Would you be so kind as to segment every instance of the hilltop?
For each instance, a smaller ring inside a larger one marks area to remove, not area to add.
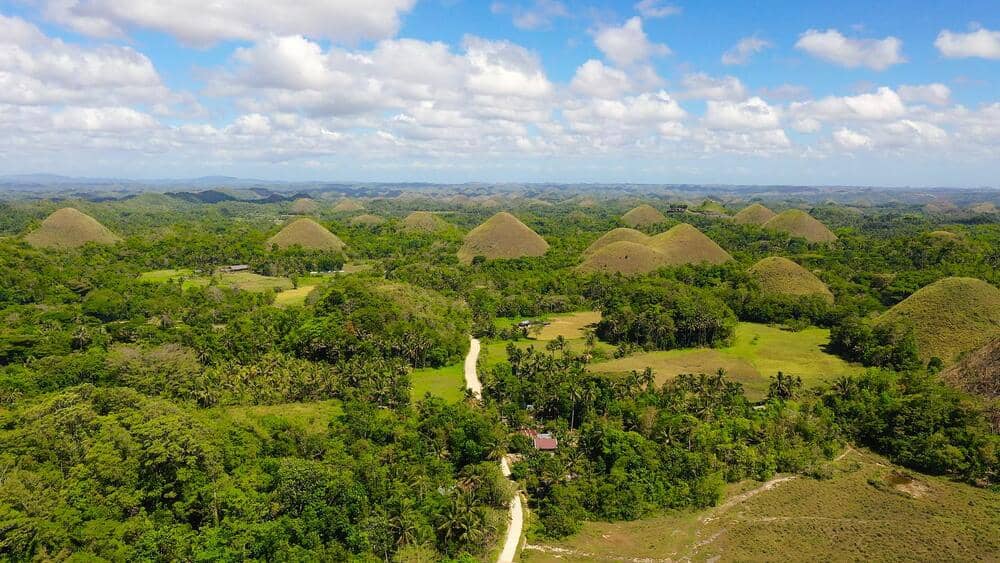
[[[318,211],[319,207],[318,203],[314,200],[310,198],[298,198],[290,205],[290,213],[297,215],[308,215],[316,213]]]
[[[745,224],[762,225],[777,215],[773,211],[759,203],[755,203],[738,212],[733,217],[733,221],[738,224]]]
[[[695,211],[712,214],[727,215],[727,212],[725,208],[720,202],[710,199],[706,199],[693,210]]]
[[[626,240],[620,240],[610,243],[586,255],[585,261],[577,268],[583,272],[615,272],[623,274],[634,274],[647,273],[665,265],[665,258],[663,254],[647,245]]]
[[[648,244],[650,237],[647,235],[631,228],[616,228],[596,239],[584,252],[584,254],[590,254],[604,247],[616,242],[623,241],[627,241],[643,245]]]
[[[341,199],[333,208],[332,211],[336,213],[351,213],[365,210],[361,204],[350,199]]]
[[[37,247],[63,249],[76,248],[87,243],[106,244],[114,244],[122,239],[113,233],[94,218],[74,208],[62,208],[49,215],[41,224],[39,228],[29,233],[24,237],[26,242]]]
[[[764,292],[788,295],[817,295],[832,303],[834,298],[828,287],[816,276],[795,262],[782,257],[767,257],[754,264],[748,271],[749,275],[760,284]]]
[[[658,210],[647,204],[642,204],[624,214],[620,220],[627,226],[634,228],[650,226],[666,222],[666,217]]]
[[[499,212],[467,234],[463,245],[458,252],[459,259],[464,263],[470,263],[475,256],[483,256],[488,259],[505,259],[532,256],[542,256],[548,249],[549,245],[545,240],[514,216],[506,212]]]
[[[796,209],[791,209],[780,213],[763,224],[764,228],[780,231],[795,236],[804,238],[810,242],[829,242],[837,239],[836,235],[820,222],[804,211]]]
[[[706,262],[712,264],[719,264],[732,260],[732,256],[725,250],[691,224],[682,223],[670,229],[651,238],[649,242],[650,247],[662,253],[666,264],[670,265],[695,264]]]
[[[342,240],[317,222],[306,218],[300,218],[287,225],[267,241],[268,247],[276,244],[280,248],[285,248],[295,245],[299,245],[306,249],[313,250],[323,250],[342,251],[346,246]]]
[[[896,325],[911,326],[914,331],[920,359],[925,362],[936,356],[946,364],[954,362],[959,354],[978,348],[1000,333],[1000,290],[986,282],[975,278],[952,277],[940,280],[920,289],[881,315],[876,322],[881,325]]]
[[[414,211],[405,217],[401,223],[402,229],[408,232],[416,232],[433,233],[446,229],[449,225],[446,221],[437,215],[426,211]]]

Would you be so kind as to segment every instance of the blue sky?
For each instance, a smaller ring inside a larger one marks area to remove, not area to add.
[[[0,129],[0,173],[47,172],[85,176],[180,177],[220,174],[266,178],[377,181],[517,181],[997,186],[1000,169],[1000,11],[996,2],[714,2],[523,0],[365,0],[219,0],[209,4],[187,0],[41,0],[0,3]]]

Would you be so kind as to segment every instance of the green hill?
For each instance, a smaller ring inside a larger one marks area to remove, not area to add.
[[[25,241],[33,246],[45,248],[66,249],[76,248],[88,243],[105,244],[113,244],[120,241],[120,238],[92,217],[73,208],[62,208],[49,215],[38,228],[25,236]]]
[[[938,357],[947,364],[954,362],[961,353],[977,349],[993,338],[1000,334],[1000,290],[985,281],[973,278],[953,277],[940,280],[920,289],[881,315],[876,322],[880,324],[912,326],[917,343],[919,356],[924,363],[932,357]]]
[[[297,244],[308,250],[325,250],[342,251],[346,246],[342,240],[317,222],[306,218],[300,218],[289,224],[267,241],[267,246],[276,245],[280,248],[286,248]]]
[[[487,259],[505,259],[544,255],[549,246],[545,240],[514,216],[506,212],[499,212],[467,234],[463,245],[458,252],[459,259],[464,263],[470,263],[475,256],[483,256]]]
[[[310,215],[316,213],[319,208],[319,204],[314,200],[310,198],[298,198],[290,205],[290,213],[297,215]]]
[[[780,213],[763,224],[764,228],[770,229],[787,233],[793,236],[804,238],[810,242],[829,242],[837,239],[836,235],[820,222],[804,211],[796,209],[791,209]]]
[[[754,264],[748,271],[751,277],[759,283],[763,291],[773,293],[788,295],[817,295],[832,303],[834,298],[828,287],[816,276],[795,262],[782,257],[767,257]]]
[[[737,213],[733,217],[733,221],[738,224],[745,224],[762,225],[777,215],[768,208],[758,203],[754,203]]]
[[[649,242],[649,246],[663,254],[665,263],[669,265],[696,264],[702,263],[719,264],[732,260],[732,256],[711,239],[689,224],[683,223],[677,225],[665,232],[652,237]]]
[[[450,226],[446,221],[437,215],[426,211],[414,211],[401,221],[401,226],[404,231],[412,232],[435,233],[446,229]]]
[[[633,228],[644,227],[660,224],[666,222],[666,217],[658,210],[647,204],[642,204],[623,215],[621,221],[626,225]]]

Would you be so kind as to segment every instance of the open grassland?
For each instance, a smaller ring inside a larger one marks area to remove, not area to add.
[[[272,405],[219,407],[206,411],[210,418],[225,420],[246,425],[263,434],[264,425],[273,426],[272,421],[281,423],[300,428],[310,433],[319,433],[326,430],[330,421],[343,412],[341,403],[337,400],[290,403]]]
[[[221,273],[214,275],[220,286],[247,291],[264,291],[269,290],[282,291],[292,289],[294,285],[290,279],[283,277],[273,277],[247,272],[235,272],[231,273]],[[165,269],[145,272],[139,275],[140,281],[155,283],[165,283],[175,280],[181,280],[184,288],[208,286],[213,277],[193,275],[190,269]]]
[[[597,311],[585,311],[551,316],[540,332],[532,336],[538,340],[549,341],[561,336],[568,340],[581,339],[585,337],[585,329],[589,326],[594,325],[600,321],[601,313]]]
[[[829,341],[829,330],[811,327],[796,333],[757,323],[739,323],[732,346],[714,349],[698,348],[648,352],[594,364],[591,370],[616,373],[652,368],[659,383],[683,373],[714,373],[720,368],[726,369],[733,378],[743,384],[750,398],[760,398],[767,390],[769,378],[779,371],[801,377],[807,386],[834,379],[841,376],[858,373],[862,368],[825,352],[823,348]]]
[[[577,312],[553,315],[533,319],[547,323],[538,331],[529,330],[529,337],[513,342],[516,347],[523,349],[533,347],[537,350],[544,350],[546,344],[561,335],[567,340],[568,347],[572,352],[581,353],[585,350],[585,329],[601,320],[601,313],[596,311]],[[482,345],[480,364],[483,370],[487,370],[507,359],[506,348],[509,341],[485,341]],[[497,318],[494,323],[498,328],[505,329],[517,324],[523,318]],[[595,348],[610,357],[614,350],[612,345],[598,341]]]
[[[411,395],[414,401],[422,399],[426,393],[442,398],[450,402],[456,402],[464,399],[464,363],[460,363],[437,368],[422,368],[413,370],[411,374]]]
[[[289,289],[279,292],[275,297],[274,305],[279,307],[300,306],[304,305],[307,297],[311,291],[315,289],[316,285],[309,285],[301,286],[293,289]]]
[[[852,450],[837,461],[828,463],[833,477],[827,480],[787,476],[779,477],[762,486],[759,482],[730,485],[724,501],[714,508],[696,512],[677,512],[637,521],[612,523],[587,522],[579,534],[560,541],[529,539],[522,560],[532,562],[557,561],[789,561],[951,561],[996,560],[1000,546],[1000,493],[942,479],[905,471],[868,452]]]
[[[165,283],[176,280],[182,280],[193,276],[193,270],[184,268],[182,269],[167,269],[150,271],[140,274],[138,281],[150,283]]]

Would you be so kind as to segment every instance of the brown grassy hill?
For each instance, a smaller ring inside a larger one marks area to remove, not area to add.
[[[912,326],[917,343],[919,356],[924,363],[934,356],[948,364],[955,361],[959,354],[976,349],[1000,334],[1000,290],[986,282],[975,278],[952,277],[940,280],[920,289],[881,315],[876,322],[882,324]]]
[[[658,210],[647,204],[642,204],[623,215],[621,219],[624,224],[633,228],[644,227],[658,224],[666,222],[666,217]]]
[[[73,208],[62,208],[49,215],[38,228],[25,236],[26,242],[37,247],[63,249],[76,248],[90,242],[101,244],[114,244],[122,239],[113,233],[92,217]]]
[[[346,246],[342,240],[318,223],[310,219],[300,218],[289,224],[267,241],[268,248],[275,244],[280,248],[286,248],[297,244],[306,249],[315,250],[331,250],[336,251],[343,250]]]
[[[640,244],[646,244],[651,240],[649,236],[636,230],[629,228],[615,228],[594,241],[584,252],[585,255],[590,254],[602,248],[615,242],[623,241],[627,241]]]
[[[585,261],[577,268],[583,272],[615,272],[628,275],[646,273],[666,265],[665,258],[662,253],[646,245],[626,240],[620,240],[606,245],[586,255]]]
[[[725,207],[720,202],[710,199],[706,199],[694,209],[695,211],[725,215],[727,214]]]
[[[413,211],[400,223],[403,230],[409,232],[420,232],[431,233],[438,232],[445,229],[449,226],[447,222],[436,214],[424,211]]]
[[[693,264],[704,263],[719,264],[732,260],[732,256],[716,243],[690,224],[683,223],[677,225],[665,232],[652,237],[649,242],[650,247],[662,253],[666,264],[670,265]]]
[[[290,205],[290,213],[298,215],[308,215],[316,213],[319,208],[319,204],[314,200],[310,198],[298,198]]]
[[[372,214],[363,214],[352,218],[348,221],[351,225],[360,226],[376,226],[385,222],[385,218]]]
[[[763,291],[787,295],[819,295],[829,302],[833,303],[833,295],[825,284],[813,274],[795,262],[782,257],[767,257],[754,264],[748,271],[751,277],[759,283]]]
[[[513,258],[544,255],[549,246],[545,240],[510,213],[499,212],[467,234],[463,245],[458,252],[459,259],[464,263],[470,263],[475,256],[483,256],[488,259]]]
[[[1000,336],[992,340],[982,347],[969,354],[959,362],[941,374],[942,378],[954,386],[976,395],[991,398],[1000,398]]]
[[[996,205],[990,202],[981,202],[973,205],[969,207],[969,210],[975,213],[996,213],[997,209]]]
[[[836,240],[836,235],[830,231],[827,227],[804,211],[796,209],[790,209],[775,216],[762,225],[766,228],[779,231],[803,238],[810,242],[828,242]]]
[[[353,200],[345,198],[338,202],[332,209],[334,213],[351,213],[364,210],[364,207],[359,203]]]
[[[738,224],[745,224],[762,225],[777,215],[768,208],[758,203],[754,203],[737,213],[733,217],[733,221]]]

